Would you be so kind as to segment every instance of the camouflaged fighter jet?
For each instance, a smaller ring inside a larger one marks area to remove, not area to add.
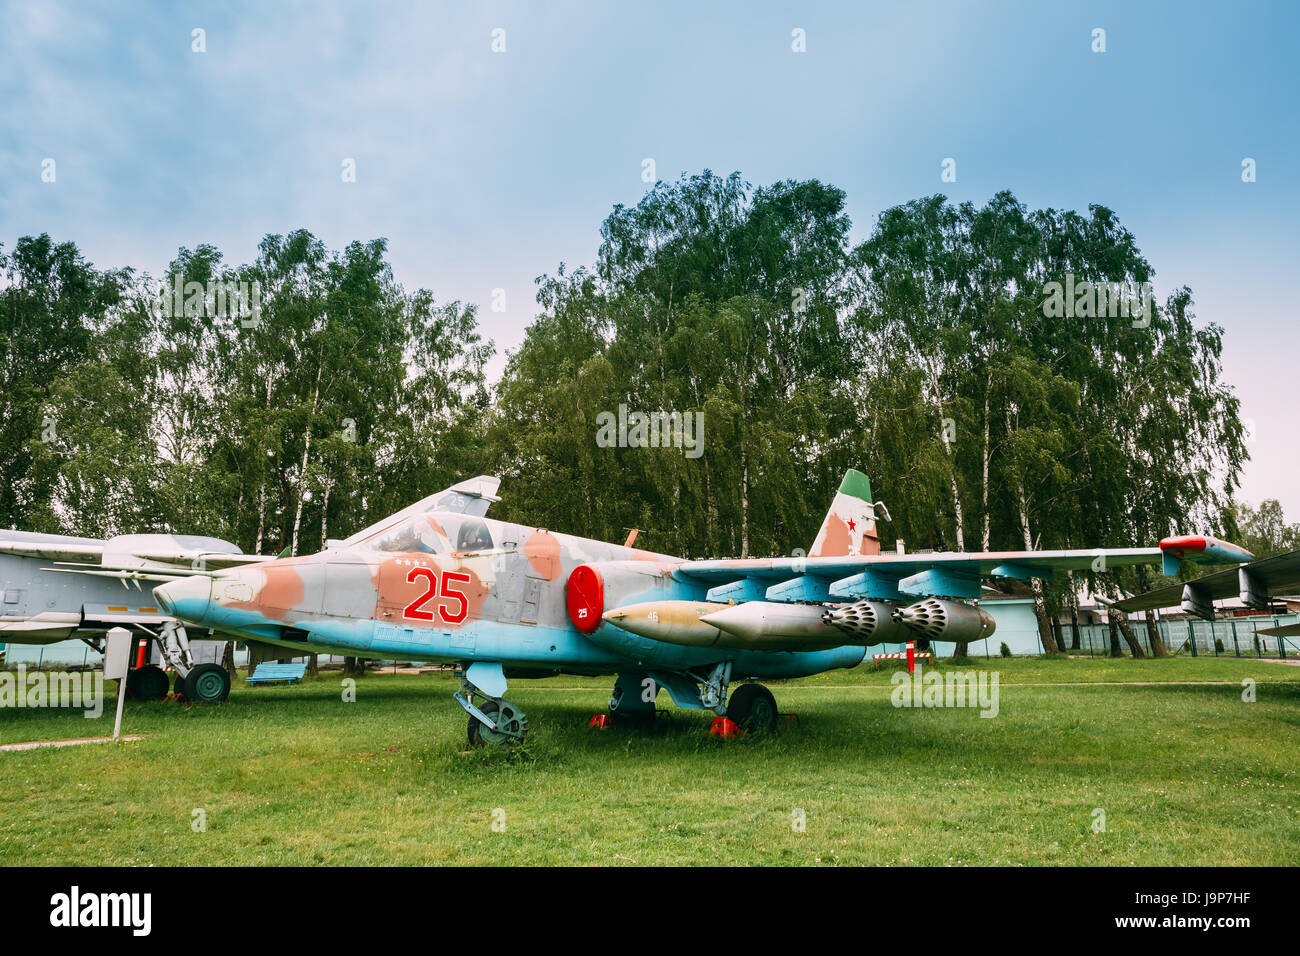
[[[696,561],[486,518],[500,479],[483,475],[435,494],[313,556],[287,558],[178,580],[156,587],[155,599],[172,617],[222,633],[299,651],[458,664],[464,676],[454,698],[468,713],[468,738],[476,746],[521,742],[529,726],[522,708],[505,697],[508,680],[567,674],[617,675],[609,705],[612,718],[652,719],[661,687],[679,707],[711,711],[749,730],[771,730],[779,715],[771,692],[756,680],[793,678],[860,664],[869,645],[915,639],[974,642],[993,633],[994,620],[975,604],[985,578],[1033,579],[1066,569],[1087,569],[1101,558],[1113,565],[1163,561],[1167,548],[1095,550],[908,554],[880,552],[875,513],[889,517],[863,473],[848,471],[807,557]],[[1217,543],[1194,557],[1237,561],[1250,557],[1231,545]]]

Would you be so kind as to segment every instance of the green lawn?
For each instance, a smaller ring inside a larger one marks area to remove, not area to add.
[[[527,709],[532,729],[526,748],[515,752],[469,751],[450,676],[368,675],[358,682],[357,703],[342,703],[337,671],[292,688],[238,686],[227,704],[213,708],[128,703],[124,731],[148,735],[140,742],[0,753],[0,864],[609,863],[972,864],[1293,864],[1300,856],[1300,668],[1246,659],[1028,659],[974,661],[1001,674],[1000,713],[986,720],[974,709],[894,709],[888,674],[863,667],[772,686],[782,710],[798,711],[800,722],[768,737],[726,742],[707,736],[709,714],[672,710],[653,735],[627,729],[587,730],[588,716],[604,709],[611,681],[567,678],[513,684],[509,696]],[[51,710],[0,710],[0,743],[111,734],[111,706],[99,721]],[[1242,702],[1242,678],[1257,680],[1257,701]],[[1105,833],[1092,832],[1095,808],[1105,810]],[[206,833],[190,827],[197,808],[206,813]],[[797,809],[804,812],[805,832],[791,826]]]

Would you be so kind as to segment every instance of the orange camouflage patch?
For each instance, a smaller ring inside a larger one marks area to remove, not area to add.
[[[523,551],[534,571],[545,580],[554,580],[559,576],[561,568],[561,546],[558,539],[543,529],[538,529],[524,542]]]
[[[292,609],[303,602],[305,595],[305,588],[302,576],[293,566],[287,566],[290,559],[265,564],[257,569],[264,577],[264,583],[252,600],[244,602],[231,602],[229,606],[237,609],[254,611],[269,619],[280,620]]]

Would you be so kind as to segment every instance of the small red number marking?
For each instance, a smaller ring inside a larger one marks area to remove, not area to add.
[[[408,605],[403,611],[403,617],[407,619],[433,621],[435,616],[431,611],[423,610],[423,605],[435,597],[438,587],[438,580],[433,570],[426,567],[414,567],[408,573],[406,579],[408,583],[415,583],[417,579],[422,577],[428,580],[428,588],[422,595]]]
[[[471,581],[471,577],[467,572],[442,571],[440,609],[443,619],[448,622],[458,624],[464,622],[468,614],[469,607],[467,597],[463,591],[452,587],[452,582],[467,584]],[[447,602],[453,599],[459,604],[459,610],[454,614],[448,611]]]

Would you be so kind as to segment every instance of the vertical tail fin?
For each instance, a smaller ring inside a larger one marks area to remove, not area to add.
[[[866,475],[854,469],[848,469],[809,553],[810,557],[850,556],[879,554],[881,550],[876,528],[876,522],[870,483]]]

